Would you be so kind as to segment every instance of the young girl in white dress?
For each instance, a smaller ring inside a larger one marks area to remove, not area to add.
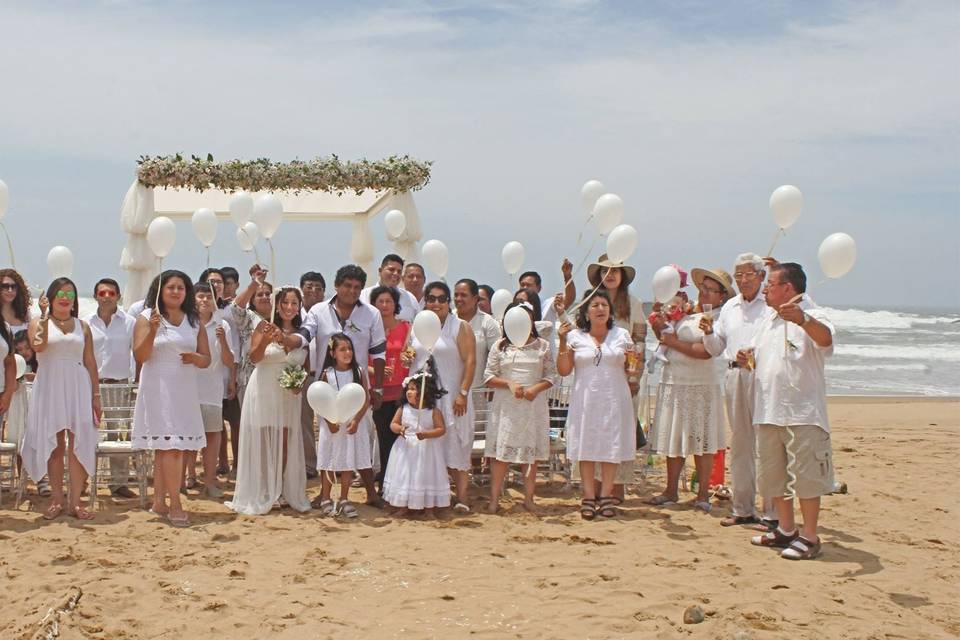
[[[184,273],[174,270],[166,270],[152,282],[145,301],[146,307],[137,319],[134,330],[134,357],[142,366],[134,413],[132,439],[133,449],[154,451],[154,501],[151,511],[169,521],[173,526],[184,527],[190,524],[181,502],[183,451],[199,451],[207,444],[201,412],[197,371],[210,365],[210,353],[206,331],[202,331],[196,309],[192,280]],[[161,294],[156,308],[158,288]]]
[[[337,391],[351,383],[361,384],[367,393],[367,398],[359,412],[348,421],[333,423],[326,419],[319,430],[317,468],[321,473],[322,483],[320,501],[321,513],[325,515],[338,514],[353,519],[360,514],[347,498],[353,475],[352,471],[372,470],[372,420],[368,414],[369,403],[369,392],[356,359],[351,339],[344,332],[331,335],[322,369],[321,377]],[[335,471],[340,473],[340,493],[339,500],[335,506],[330,498]]]
[[[83,521],[94,518],[80,503],[81,494],[88,476],[94,470],[97,429],[101,414],[98,371],[89,327],[79,319],[76,286],[68,278],[57,278],[40,299],[41,318],[31,320],[29,334],[40,365],[33,389],[33,404],[28,416],[21,454],[25,470],[35,482],[48,475],[53,491],[51,503],[43,515],[45,519],[54,519],[62,513],[64,498],[62,490],[65,450],[69,456],[69,514]],[[48,317],[46,312],[52,298],[53,304]],[[71,435],[68,444],[66,435],[68,431]]]
[[[405,515],[410,510],[425,510],[429,515],[434,507],[450,507],[450,486],[446,468],[444,446],[442,438],[446,432],[443,414],[437,404],[438,398],[445,393],[437,387],[434,374],[422,371],[404,380],[405,389],[401,406],[394,415],[390,427],[397,436],[391,450],[383,484],[383,497],[390,505],[400,510],[394,515]]]
[[[286,367],[305,365],[308,351],[303,347],[286,352],[281,343],[284,336],[292,333],[300,326],[302,297],[298,288],[284,287],[276,294],[276,313],[273,324],[262,319],[256,326],[252,335],[249,357],[255,367],[248,380],[242,405],[236,487],[233,500],[225,505],[236,512],[251,515],[266,514],[275,506],[288,505],[296,511],[304,512],[310,510],[310,503],[306,496],[306,474],[300,417],[302,388],[292,389],[281,387],[280,377]]]
[[[545,392],[554,384],[556,369],[554,359],[547,341],[539,336],[535,327],[533,308],[529,302],[514,302],[506,308],[522,307],[531,318],[531,332],[525,345],[514,345],[508,337],[504,337],[491,348],[484,373],[484,384],[494,389],[493,403],[488,419],[487,453],[493,460],[491,467],[491,495],[488,509],[490,513],[496,513],[502,486],[509,464],[524,464],[524,507],[532,512],[535,508],[534,500],[537,462],[549,458],[549,409]]]

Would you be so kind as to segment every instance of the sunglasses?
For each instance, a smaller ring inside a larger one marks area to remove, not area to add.
[[[425,295],[425,301],[429,303],[449,303],[449,297],[445,295],[436,296],[434,295]]]
[[[20,287],[15,283],[4,283],[0,285],[0,290],[9,291],[17,291]]]
[[[104,298],[113,298],[117,297],[117,293],[111,289],[100,290],[98,293],[97,291],[97,297]]]
[[[73,291],[61,291],[56,292],[55,297],[56,299],[61,300],[66,299],[71,301],[76,300],[76,293]]]

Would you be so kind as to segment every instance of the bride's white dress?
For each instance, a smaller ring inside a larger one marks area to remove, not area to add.
[[[303,365],[307,352],[303,347],[286,353],[281,346],[273,343],[267,347],[264,357],[256,366],[248,381],[242,405],[236,487],[233,500],[224,504],[235,512],[253,515],[268,513],[281,496],[297,511],[308,511],[311,507],[306,495],[306,479],[302,433],[300,425],[301,397],[280,386],[279,378],[286,365]],[[284,434],[287,438],[285,467],[283,462],[284,450]]]

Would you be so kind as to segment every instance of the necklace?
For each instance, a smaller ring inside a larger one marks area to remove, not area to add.
[[[51,316],[51,318],[57,325],[62,327],[65,324],[72,320],[73,320],[72,316],[62,320],[55,317],[56,316]]]

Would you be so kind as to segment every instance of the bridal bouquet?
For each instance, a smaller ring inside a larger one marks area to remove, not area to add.
[[[282,371],[278,379],[282,388],[293,391],[300,389],[306,379],[307,374],[303,367],[299,365],[287,365]]]

